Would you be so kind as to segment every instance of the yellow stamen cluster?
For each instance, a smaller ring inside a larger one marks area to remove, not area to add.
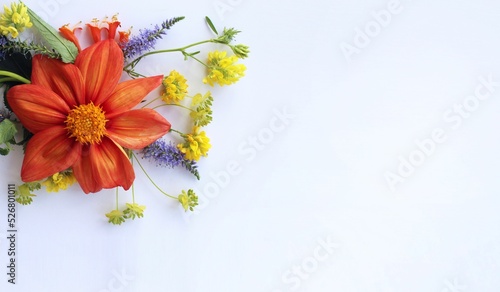
[[[195,126],[192,133],[184,135],[182,136],[185,140],[183,144],[178,144],[177,147],[184,155],[185,153],[185,158],[189,160],[194,160],[198,161],[201,156],[206,156],[211,146],[210,140],[206,135],[204,131],[198,133],[199,127]]]
[[[168,76],[162,82],[165,88],[165,90],[162,95],[162,99],[165,103],[172,104],[170,103],[178,104],[182,100],[183,100],[187,93],[187,88],[188,86],[186,80],[183,75],[174,70],[172,70]]]
[[[243,76],[246,69],[245,65],[241,64],[234,64],[238,61],[238,57],[233,55],[234,56],[226,57],[227,53],[224,51],[215,51],[213,52],[209,52],[207,66],[208,64],[208,74],[203,80],[204,83],[208,83],[211,87],[217,82],[220,86],[229,85],[235,83]]]
[[[6,36],[10,34],[13,38],[17,38],[20,32],[24,31],[25,28],[29,28],[33,25],[30,20],[28,13],[28,8],[22,3],[11,3],[11,9],[4,4],[4,13],[0,17],[0,31],[2,35]]]
[[[67,129],[71,137],[75,137],[77,141],[83,144],[91,144],[100,143],[102,138],[106,132],[105,126],[107,121],[105,117],[105,114],[101,107],[94,105],[91,101],[91,103],[79,106],[70,111],[65,121]]]
[[[76,178],[74,177],[73,173],[69,171],[64,171],[66,172],[58,172],[49,177],[43,182],[41,183],[47,188],[45,189],[49,192],[57,192],[60,190],[65,190],[70,186],[76,182]]]

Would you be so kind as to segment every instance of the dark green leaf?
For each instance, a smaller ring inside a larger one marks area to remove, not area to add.
[[[218,35],[218,32],[212,22],[208,16],[207,15],[205,19],[207,23],[213,32],[217,35]]]
[[[71,42],[63,38],[56,29],[55,29],[38,16],[35,12],[28,8],[28,13],[33,24],[37,29],[46,42],[57,52],[61,55],[62,61],[66,63],[73,63],[78,53],[77,47]]]
[[[0,155],[5,156],[6,154],[7,156],[10,151],[10,149],[8,148],[1,148],[0,146]]]

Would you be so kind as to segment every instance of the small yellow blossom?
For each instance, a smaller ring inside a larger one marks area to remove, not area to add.
[[[130,218],[135,219],[136,217],[140,218],[143,217],[144,210],[146,209],[146,206],[140,205],[136,203],[126,203],[127,208],[123,211],[124,217],[125,218]]]
[[[204,131],[198,133],[200,127],[194,126],[192,133],[183,135],[184,140],[185,140],[183,144],[178,144],[177,147],[185,156],[185,159],[198,161],[201,156],[206,156],[211,146],[209,142],[210,140],[206,135]]]
[[[203,80],[204,83],[208,83],[210,86],[214,86],[215,83],[217,83],[221,86],[228,85],[235,83],[243,76],[246,69],[245,65],[241,64],[235,64],[239,58],[233,55],[234,56],[227,57],[227,52],[223,51],[215,51],[213,52],[209,52],[208,59],[208,74]]]
[[[213,99],[209,90],[203,97],[200,93],[195,95],[192,99],[191,107],[193,107],[190,116],[193,120],[194,126],[205,126],[209,124],[212,120],[212,112],[211,108]]]
[[[28,13],[28,8],[22,3],[11,3],[11,9],[4,4],[4,13],[0,17],[0,31],[2,35],[6,36],[10,34],[13,38],[17,38],[20,32],[24,31],[25,28],[29,28],[33,25],[30,20]]]
[[[202,104],[204,104],[208,101],[210,101],[210,105],[211,105],[211,101],[213,101],[210,90],[209,92],[208,90],[205,95],[202,96],[200,93],[198,93],[194,96],[193,96],[191,104],[192,107],[196,107]]]
[[[194,209],[194,207],[198,205],[198,197],[194,192],[192,189],[189,189],[187,193],[185,190],[182,190],[182,193],[178,196],[178,200],[181,204],[185,211],[191,210],[192,212]]]
[[[178,105],[180,101],[183,100],[187,93],[187,89],[188,85],[187,86],[186,80],[183,75],[173,69],[168,76],[163,80],[163,84],[165,88],[165,90],[162,95],[163,101],[169,104],[173,103]]]
[[[125,220],[123,212],[119,210],[116,209],[104,215],[108,218],[108,222],[113,224],[116,225],[121,225]]]
[[[37,182],[33,182],[25,183],[19,186],[16,191],[15,196],[17,202],[23,205],[28,205],[32,203],[33,199],[36,195],[32,193],[33,191],[38,190],[42,187],[38,181]]]
[[[47,188],[45,189],[49,192],[57,192],[60,190],[65,190],[74,183],[76,182],[76,178],[74,176],[72,172],[66,171],[64,172],[58,172],[49,177],[43,182],[41,183]]]

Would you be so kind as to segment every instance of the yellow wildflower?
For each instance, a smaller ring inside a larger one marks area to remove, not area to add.
[[[28,182],[30,183],[25,183],[19,186],[16,191],[15,197],[17,202],[23,205],[28,205],[32,203],[33,199],[36,195],[32,193],[33,191],[38,190],[42,187],[41,186],[39,182]]]
[[[204,131],[198,133],[200,127],[194,126],[192,133],[183,135],[184,140],[185,140],[183,144],[178,144],[177,147],[185,156],[185,159],[198,161],[201,156],[206,156],[211,146],[209,142],[210,140],[206,135]]]
[[[209,52],[208,59],[208,74],[203,80],[204,83],[208,83],[211,87],[217,82],[220,86],[229,85],[235,83],[243,76],[246,69],[245,65],[241,64],[235,64],[238,60],[237,56],[226,57],[227,52],[223,51],[216,51],[212,52]]]
[[[200,93],[198,93],[194,96],[193,96],[191,104],[192,107],[196,107],[200,105],[204,104],[208,101],[210,102],[210,106],[213,99],[210,91],[207,91],[205,95],[202,96]]]
[[[168,76],[164,78],[163,83],[165,90],[162,95],[163,101],[169,104],[172,103],[179,104],[180,101],[183,100],[187,93],[187,89],[188,85],[187,86],[186,80],[183,75],[174,70],[172,70]]]
[[[189,189],[187,193],[184,189],[182,192],[179,196],[178,194],[178,200],[181,204],[185,211],[191,210],[192,212],[194,209],[194,207],[198,205],[198,197],[194,192],[192,189]]]
[[[143,213],[146,208],[146,206],[140,205],[136,203],[126,203],[127,208],[123,211],[124,217],[125,218],[130,218],[135,219],[135,217],[141,218],[142,216],[143,218]]]
[[[76,178],[74,176],[72,172],[66,171],[64,172],[58,172],[49,177],[43,182],[41,183],[47,188],[45,189],[49,192],[57,192],[60,190],[65,190],[74,183],[76,182]]]
[[[20,32],[24,31],[25,28],[29,28],[33,25],[30,20],[28,13],[28,8],[22,3],[11,3],[11,10],[4,4],[4,13],[0,17],[0,32],[5,36],[10,34],[13,38],[17,38]]]
[[[119,210],[116,209],[104,215],[108,218],[108,222],[113,224],[116,225],[121,225],[125,220],[123,212]]]

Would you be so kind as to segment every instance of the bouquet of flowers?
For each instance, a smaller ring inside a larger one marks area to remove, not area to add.
[[[134,33],[131,29],[120,31],[121,24],[116,15],[102,20],[94,19],[84,26],[78,25],[72,27],[65,25],[56,30],[21,2],[5,7],[0,17],[0,85],[4,103],[0,110],[0,155],[7,155],[17,145],[24,154],[20,176],[23,183],[16,187],[15,201],[24,205],[32,203],[35,191],[44,188],[49,192],[58,192],[77,182],[85,194],[96,193],[104,189],[116,188],[116,208],[106,215],[110,223],[121,224],[127,219],[142,218],[145,207],[135,202],[134,189],[135,170],[140,169],[162,194],[179,202],[185,210],[194,210],[198,198],[191,188],[176,196],[170,195],[158,186],[142,165],[144,159],[163,167],[182,167],[199,179],[196,162],[207,155],[210,148],[210,140],[202,129],[212,121],[212,96],[211,92],[188,94],[187,79],[174,69],[165,76],[146,76],[136,71],[137,66],[145,57],[156,54],[178,52],[186,59],[200,63],[200,68],[206,72],[204,79],[199,81],[212,86],[231,85],[244,76],[245,66],[237,61],[248,56],[249,48],[245,45],[232,43],[239,31],[233,28],[225,29],[220,34],[210,19],[206,18],[207,25],[216,36],[209,39],[173,49],[155,50],[155,45],[182,17],[171,18],[160,24]],[[191,132],[185,133],[173,128],[168,119],[156,111],[157,107],[174,106],[181,108],[193,125]],[[211,51],[205,59],[193,48],[206,44],[212,44],[229,49],[224,51]],[[132,191],[132,202],[121,208],[118,204],[119,187]],[[161,86],[161,93],[148,101],[144,98]],[[82,43],[86,32],[90,33],[91,45],[84,47]],[[123,71],[128,78],[122,81]]]

